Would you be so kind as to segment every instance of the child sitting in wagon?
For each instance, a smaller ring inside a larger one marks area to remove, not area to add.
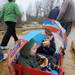
[[[41,45],[37,50],[37,53],[46,54],[44,55],[49,55],[53,56],[56,50],[55,42],[53,34],[47,29],[45,29],[46,39],[44,40],[43,41]]]
[[[34,45],[33,48],[31,49],[30,54],[31,56],[35,56],[39,58],[36,58],[36,61],[37,59],[41,59],[37,61],[39,63],[40,66],[43,65],[43,67],[46,67],[48,64],[50,62],[52,66],[54,64],[54,65],[57,65],[57,61],[58,61],[54,56],[57,55],[55,53],[56,52],[56,45],[55,44],[54,36],[53,35],[52,32],[50,32],[50,30],[47,29],[45,29],[45,35],[46,35],[46,38],[43,41],[41,45],[37,45],[36,43]],[[38,55],[42,56],[42,57],[40,57]],[[43,57],[45,58],[43,59]],[[37,48],[36,48],[37,47]],[[40,62],[41,61],[41,62]],[[41,63],[41,64],[40,63]]]

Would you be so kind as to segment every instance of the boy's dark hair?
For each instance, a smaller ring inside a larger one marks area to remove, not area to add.
[[[52,35],[52,33],[49,29],[45,28],[45,33],[50,36]]]
[[[12,2],[14,0],[9,0],[7,1]]]

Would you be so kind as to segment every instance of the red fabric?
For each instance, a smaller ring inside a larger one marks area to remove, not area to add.
[[[24,67],[23,70],[23,72],[25,72],[32,75],[55,75],[53,74],[52,74],[42,71],[30,68],[31,67]]]
[[[15,75],[16,75],[16,71],[18,71],[18,75],[21,75],[22,73],[22,66],[18,64],[16,64],[15,66],[14,64]]]
[[[48,29],[52,32],[57,32],[59,30],[53,27],[47,26],[43,26],[43,28],[47,28]]]
[[[42,71],[35,69],[25,66],[19,65],[21,64],[16,64],[15,66],[15,70],[18,71],[18,75],[22,75],[23,71],[24,72],[31,75],[56,75],[54,74],[48,73],[44,71]],[[62,68],[60,68],[59,71],[58,75],[64,75],[64,70],[63,72]]]

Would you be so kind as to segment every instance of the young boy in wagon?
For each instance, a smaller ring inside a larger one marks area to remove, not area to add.
[[[40,46],[38,46],[38,48],[34,50],[35,49],[32,49],[31,54],[32,55],[37,56],[39,60],[38,59],[39,65],[43,68],[44,68],[46,67],[46,69],[49,63],[50,62],[52,66],[53,69],[55,64],[56,66],[58,62],[58,55],[60,55],[55,53],[56,51],[56,47],[54,37],[51,31],[47,29],[45,29],[45,32],[46,38],[45,38]],[[35,47],[36,47],[36,46],[35,45]],[[56,55],[57,55],[57,56],[56,57]],[[40,58],[40,56],[41,56],[41,57]],[[43,57],[44,57],[44,58],[43,59]],[[43,69],[42,68],[42,70],[43,70]]]

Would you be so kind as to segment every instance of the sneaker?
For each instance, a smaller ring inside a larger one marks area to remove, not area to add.
[[[0,49],[0,62],[1,62],[6,59],[7,59],[8,55],[5,53],[4,55]]]
[[[3,50],[7,50],[10,49],[6,46],[0,46],[0,49]]]

